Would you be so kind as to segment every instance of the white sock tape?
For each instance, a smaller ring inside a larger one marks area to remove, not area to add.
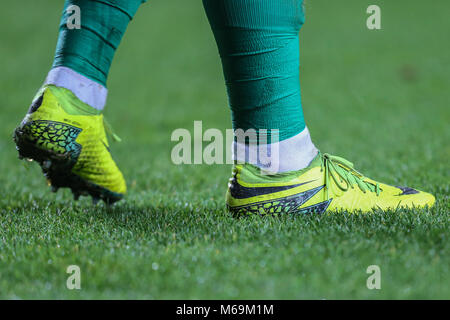
[[[90,79],[67,67],[57,67],[50,70],[44,84],[50,84],[71,90],[80,100],[96,109],[101,110],[103,109],[106,103],[107,95],[108,91],[106,87]]]

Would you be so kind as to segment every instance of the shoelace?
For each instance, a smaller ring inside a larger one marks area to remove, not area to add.
[[[116,142],[120,142],[122,141],[120,137],[116,134],[114,132],[111,125],[109,123],[106,119],[107,118],[103,117],[103,121],[105,129],[105,130],[107,134],[112,140]]]
[[[325,187],[327,200],[329,200],[330,175],[338,188],[345,192],[350,188],[354,188],[355,183],[365,194],[368,190],[371,192],[376,192],[378,197],[381,191],[378,183],[374,184],[364,180],[364,176],[355,169],[353,163],[343,158],[325,153],[320,155],[322,159],[321,166],[321,172],[325,171]]]

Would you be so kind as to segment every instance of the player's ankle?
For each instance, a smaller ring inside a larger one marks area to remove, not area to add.
[[[50,70],[45,81],[44,85],[52,85],[70,90],[81,102],[97,110],[103,110],[106,103],[107,95],[108,91],[106,87],[97,82],[86,77],[68,67],[60,66],[62,67],[56,67]]]
[[[304,130],[292,137],[273,144],[266,145],[246,144],[234,142],[233,151],[233,158],[236,162],[243,163],[249,163],[265,170],[276,173],[292,171],[297,171],[306,168],[318,154],[318,150],[312,142],[308,128],[306,126]],[[264,163],[261,159],[262,154],[270,161]]]
[[[63,109],[67,113],[73,115],[82,115],[87,116],[100,115],[103,111],[97,109],[82,101],[70,90],[66,88],[53,85],[46,85],[43,90],[49,90],[51,94],[57,103],[50,103],[50,106],[56,106]]]

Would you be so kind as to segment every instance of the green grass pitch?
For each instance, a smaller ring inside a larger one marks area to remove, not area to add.
[[[152,299],[193,298],[316,299],[351,298],[387,299],[408,298],[450,298],[449,184],[450,134],[450,55],[449,1],[339,1],[311,0],[306,2],[307,20],[301,32],[301,81],[305,116],[314,141],[321,150],[346,157],[368,176],[395,185],[406,185],[432,192],[438,199],[434,209],[376,213],[365,215],[336,215],[235,219],[224,213],[224,195],[230,172],[229,165],[174,166],[170,161],[171,133],[176,128],[193,128],[193,120],[202,120],[205,128],[230,128],[230,118],[219,58],[200,0],[152,0],[143,6],[130,26],[116,57],[109,78],[109,95],[106,115],[124,142],[111,147],[128,181],[129,196],[110,210],[102,205],[93,207],[87,197],[74,204],[68,190],[51,194],[37,165],[18,161],[11,134],[21,119],[51,65],[63,1],[42,0],[37,1],[10,1],[2,7],[0,15],[0,91],[0,298],[14,299],[27,298],[119,298]],[[382,9],[382,30],[371,31],[366,28],[366,7],[377,3]],[[366,269],[370,264],[381,267],[381,290],[368,290]],[[81,290],[68,290],[66,267],[77,264],[81,269]]]

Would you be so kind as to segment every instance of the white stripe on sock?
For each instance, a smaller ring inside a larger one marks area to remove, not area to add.
[[[103,109],[106,103],[107,95],[108,91],[106,87],[90,79],[67,67],[62,66],[51,69],[47,76],[44,84],[50,84],[71,90],[80,100],[96,109],[101,110]]]

